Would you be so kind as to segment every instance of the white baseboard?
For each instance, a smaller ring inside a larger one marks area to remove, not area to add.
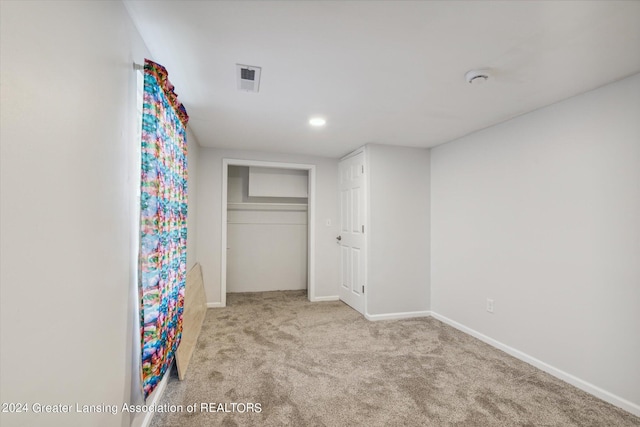
[[[331,301],[337,301],[339,300],[339,296],[322,296],[318,297],[314,297],[310,298],[311,303],[312,302]],[[227,306],[221,302],[209,302],[206,304],[207,308],[222,308]]]
[[[374,315],[366,313],[364,315],[367,320],[374,321],[384,320],[403,319],[419,317],[427,317],[431,315],[431,311],[414,311],[412,312],[404,312],[381,314],[374,314]]]
[[[154,406],[158,405],[167,386],[168,380],[170,376],[171,368],[169,368],[156,388],[151,395],[151,399],[145,402],[145,405],[150,406]],[[152,420],[153,416],[155,412],[153,411],[146,412],[143,421],[142,419],[141,427],[148,427]]]
[[[312,297],[308,299],[312,302],[331,301],[337,301],[339,300],[339,296],[322,296],[318,297]]]
[[[592,384],[566,372],[550,365],[525,353],[500,342],[468,327],[435,312],[431,312],[432,317],[482,341],[542,370],[574,386],[601,399],[635,415],[640,417],[640,405],[636,404]]]

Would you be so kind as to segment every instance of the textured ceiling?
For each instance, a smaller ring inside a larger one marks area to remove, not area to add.
[[[154,59],[169,68],[170,77],[191,118],[190,126],[202,146],[321,155],[337,158],[366,143],[430,147],[630,75],[640,72],[640,1],[442,1],[396,2],[268,1],[124,1]],[[259,94],[237,91],[235,63],[262,66],[262,77]],[[463,75],[472,68],[490,68],[491,79],[481,86],[467,84]],[[313,114],[327,118],[327,125],[320,129],[309,127],[308,120]]]

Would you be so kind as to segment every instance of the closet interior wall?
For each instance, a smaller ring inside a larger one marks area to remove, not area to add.
[[[307,204],[308,199],[304,197],[280,197],[250,196],[250,179],[253,180],[251,194],[302,194],[293,192],[292,183],[294,188],[307,179],[308,172],[295,170],[252,168],[245,166],[229,166],[228,179],[227,224],[227,292],[259,292],[281,290],[296,290],[307,289],[307,241],[308,237]]]

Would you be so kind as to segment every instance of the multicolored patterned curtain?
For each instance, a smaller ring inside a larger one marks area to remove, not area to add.
[[[140,251],[140,275],[139,280],[142,351],[142,384],[145,398],[153,391],[172,362],[181,337],[186,273],[187,205],[187,158],[186,127],[188,115],[174,92],[165,67],[145,59],[142,129]]]

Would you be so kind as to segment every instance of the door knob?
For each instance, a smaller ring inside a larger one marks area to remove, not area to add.
[[[337,239],[339,241],[341,241],[342,237],[341,239],[341,236],[337,236],[336,240]]]

